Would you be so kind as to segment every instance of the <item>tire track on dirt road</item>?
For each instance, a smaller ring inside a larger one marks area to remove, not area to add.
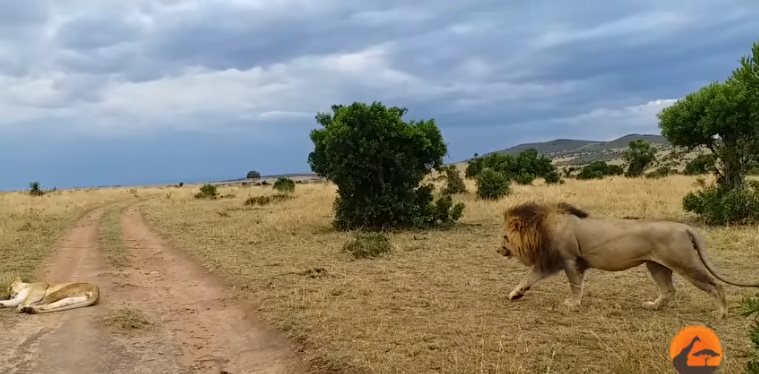
[[[120,224],[131,265],[118,269],[110,268],[98,246],[98,225],[107,207],[94,210],[85,216],[60,242],[40,273],[40,278],[50,282],[94,281],[101,287],[101,299],[97,305],[55,313],[37,315],[15,314],[13,324],[0,341],[0,373],[18,374],[115,373],[296,373],[304,371],[290,352],[287,340],[256,321],[253,309],[231,298],[220,280],[208,273],[184,252],[163,244],[159,237],[146,225],[137,209],[133,206],[123,211]],[[107,327],[103,322],[108,313],[126,307],[141,311],[153,325],[145,329],[122,331]]]
[[[147,314],[160,319],[159,326],[168,334],[167,341],[174,341],[179,344],[177,360],[180,365],[195,371],[213,373],[298,373],[304,370],[291,353],[289,343],[284,336],[266,327],[256,319],[253,307],[233,299],[228,293],[222,281],[203,268],[186,253],[164,244],[160,237],[146,224],[138,209],[133,206],[124,211],[122,222],[123,237],[132,257],[133,268],[130,281],[135,286],[129,288],[128,303],[143,310]]]

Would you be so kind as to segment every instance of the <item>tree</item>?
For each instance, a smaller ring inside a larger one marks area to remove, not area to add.
[[[727,190],[741,188],[745,182],[745,177],[752,162],[756,160],[759,147],[759,84],[759,42],[753,45],[751,57],[745,56],[741,58],[740,65],[725,82],[713,82],[681,99],[658,114],[659,124],[663,134],[673,145],[686,147],[691,150],[702,145],[712,151],[719,163],[719,167],[714,169],[718,184]]]
[[[595,179],[602,179],[607,176],[614,175],[621,175],[624,171],[622,167],[618,165],[609,165],[604,161],[595,161],[591,163],[582,167],[576,178],[580,180]]]
[[[645,171],[656,159],[656,150],[651,145],[651,144],[642,139],[629,142],[629,149],[624,152],[623,157],[627,164],[627,172],[624,174],[628,177],[639,177],[643,175]]]
[[[419,185],[425,175],[434,169],[440,170],[443,164],[442,158],[448,151],[434,119],[407,122],[402,119],[407,110],[399,107],[385,107],[380,101],[369,104],[355,102],[349,105],[332,105],[332,113],[318,113],[315,118],[322,128],[311,130],[310,137],[314,144],[314,149],[308,156],[309,165],[313,171],[336,184],[338,188],[338,195],[335,201],[335,226],[340,229],[362,228],[373,230],[430,226],[441,221],[436,212],[431,185]],[[464,205],[459,203],[451,207],[450,214],[460,212]]]
[[[257,179],[261,178],[261,174],[257,171],[253,170],[248,172],[246,178],[249,179]]]
[[[709,222],[725,224],[730,223],[749,223],[759,221],[759,215],[753,212],[759,204],[759,191],[746,187],[746,177],[759,157],[759,63],[759,42],[753,44],[752,55],[740,58],[740,64],[724,82],[713,82],[686,96],[658,114],[659,124],[663,135],[674,145],[691,150],[701,146],[708,148],[714,156],[716,162],[712,170],[716,177],[716,186],[703,186],[701,191],[688,193],[683,199],[683,208],[703,216]]]

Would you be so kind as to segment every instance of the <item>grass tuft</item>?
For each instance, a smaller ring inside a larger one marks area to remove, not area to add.
[[[352,254],[355,259],[373,258],[378,257],[392,250],[392,245],[388,237],[382,233],[356,233],[355,237],[344,245],[343,250]]]

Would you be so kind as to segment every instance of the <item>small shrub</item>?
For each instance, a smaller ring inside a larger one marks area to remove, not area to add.
[[[646,178],[653,179],[657,179],[678,173],[673,169],[668,166],[661,166],[655,170],[646,174],[645,175]]]
[[[727,190],[718,186],[705,186],[700,190],[695,192],[690,192],[683,197],[683,206],[686,211],[693,212],[704,218],[706,223],[714,225],[739,224],[750,224],[759,221],[759,190],[756,188],[747,188]]]
[[[277,194],[269,196],[261,196],[249,197],[244,203],[245,206],[250,205],[252,206],[257,205],[262,206],[267,205],[274,202],[279,202],[287,200],[292,198],[292,196],[287,194]]]
[[[216,199],[218,196],[217,186],[209,184],[206,184],[201,187],[200,188],[200,192],[195,195],[194,197],[198,199]]]
[[[104,318],[104,324],[109,327],[125,331],[136,330],[141,330],[153,326],[153,325],[140,310],[132,308],[123,308],[110,311]]]
[[[281,177],[276,180],[272,187],[274,189],[280,192],[285,193],[290,193],[294,192],[295,188],[295,183],[292,179],[288,178]]]
[[[32,196],[40,196],[44,195],[44,191],[40,188],[40,183],[36,181],[30,183],[30,187],[29,194]]]
[[[560,183],[562,182],[561,178],[561,174],[558,171],[554,170],[546,175],[544,178],[545,183],[548,184],[553,184]]]
[[[466,185],[463,179],[462,179],[458,170],[453,164],[443,169],[445,172],[446,186],[443,190],[443,193],[448,194],[454,194],[465,193],[467,190]]]
[[[379,232],[372,232],[368,233],[358,233],[353,237],[355,238],[344,245],[343,250],[352,254],[355,259],[370,258],[380,257],[382,254],[390,252],[392,248],[390,241],[387,236]]]
[[[432,211],[432,215],[431,220],[436,224],[445,226],[446,225],[450,225],[458,221],[463,214],[464,207],[465,207],[463,203],[458,203],[454,205],[451,195],[443,195],[435,201],[434,207]]]
[[[476,176],[477,190],[477,194],[481,199],[492,200],[497,200],[510,193],[510,182],[505,175],[490,168],[485,168]]]
[[[603,161],[596,161],[584,166],[582,168],[576,178],[581,180],[596,179],[602,179],[607,176],[617,175],[621,175],[624,173],[624,169],[618,165],[609,165]]]

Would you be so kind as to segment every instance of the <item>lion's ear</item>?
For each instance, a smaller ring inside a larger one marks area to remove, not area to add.
[[[518,218],[514,218],[509,221],[508,226],[511,231],[514,231],[519,232],[523,229],[524,225],[523,221]]]

